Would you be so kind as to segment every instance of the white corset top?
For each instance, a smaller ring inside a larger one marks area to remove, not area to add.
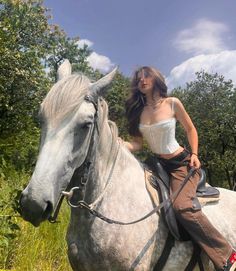
[[[157,154],[170,154],[175,152],[180,146],[177,141],[175,137],[176,121],[175,117],[160,121],[151,125],[139,124],[139,128],[141,133],[146,140],[152,152],[156,153]]]

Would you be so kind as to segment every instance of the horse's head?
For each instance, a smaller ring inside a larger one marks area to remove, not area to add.
[[[79,74],[71,75],[71,66],[69,61],[65,61],[58,70],[58,81],[51,89],[42,103],[40,112],[41,126],[41,136],[40,151],[34,172],[28,185],[21,195],[20,203],[23,217],[37,227],[43,221],[49,218],[59,199],[61,192],[66,189],[76,169],[80,167],[86,159],[93,134],[96,119],[97,111],[96,107],[98,98],[102,94],[103,90],[112,80],[116,72],[116,69],[93,84],[86,76]]]

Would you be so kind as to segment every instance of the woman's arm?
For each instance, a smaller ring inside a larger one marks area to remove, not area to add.
[[[175,107],[175,111],[176,119],[180,122],[184,129],[187,135],[188,141],[190,145],[192,153],[191,157],[190,166],[194,166],[194,167],[198,168],[201,166],[200,162],[198,158],[198,136],[197,131],[190,117],[186,111],[183,105],[180,101],[179,99],[175,98],[174,103]]]
[[[129,149],[130,152],[133,152],[141,150],[143,145],[143,138],[141,137],[133,137],[131,141],[123,141],[123,140],[119,138],[119,142],[120,140],[121,142],[125,147]]]

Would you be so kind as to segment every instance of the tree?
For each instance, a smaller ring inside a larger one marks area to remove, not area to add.
[[[217,185],[226,185],[223,183],[226,179],[228,182],[228,186],[233,190],[233,183],[235,179],[236,171],[236,152],[236,124],[235,90],[231,80],[226,81],[223,76],[217,74],[209,74],[203,71],[196,74],[197,78],[195,81],[188,83],[185,89],[179,88],[174,90],[173,94],[181,99],[185,105],[188,112],[189,112],[194,123],[197,128],[199,136],[199,153],[204,166],[207,170],[210,183]],[[183,144],[187,144],[182,138]]]
[[[81,72],[86,75],[93,77],[94,73],[93,69],[88,64],[87,58],[92,52],[86,44],[83,48],[79,48],[77,44],[79,38],[73,38],[67,37],[65,33],[57,26],[53,26],[53,30],[49,36],[49,45],[48,50],[50,53],[45,61],[45,66],[50,69],[49,76],[54,80],[52,81],[56,82],[57,78],[56,74],[59,67],[62,62],[67,58],[73,66],[72,67],[74,72]]]
[[[1,117],[0,124],[0,137],[8,135],[26,128],[31,121],[32,117],[38,109],[38,105],[42,100],[50,86],[56,79],[56,71],[63,60],[67,58],[74,64],[73,70],[83,72],[93,76],[93,70],[90,68],[86,59],[91,52],[86,46],[80,50],[77,45],[78,38],[74,39],[67,37],[65,33],[57,26],[48,24],[49,15],[47,9],[42,5],[43,1],[39,0],[3,0],[0,10],[0,52],[1,56],[0,69],[0,113]]]
[[[6,0],[2,2],[0,13],[0,53],[1,57],[0,68],[0,113],[1,117],[0,122],[0,137],[6,137],[11,133],[15,133],[26,128],[35,110],[46,91],[49,85],[49,80],[46,78],[44,69],[41,63],[41,59],[47,54],[47,40],[49,28],[47,21],[46,9],[41,5],[42,1],[36,1],[32,0],[26,1],[20,1]]]
[[[1,57],[0,70],[0,155],[11,159],[16,164],[32,165],[34,158],[36,146],[28,145],[24,143],[26,138],[31,142],[36,142],[39,135],[36,118],[40,103],[54,81],[55,83],[56,72],[61,62],[67,58],[74,64],[73,69],[77,71],[87,72],[87,74],[96,75],[86,61],[86,57],[92,52],[87,47],[79,49],[77,45],[78,38],[74,39],[67,37],[65,33],[57,26],[47,23],[50,17],[46,8],[42,5],[43,1],[39,0],[3,0],[0,6],[0,53]]]
[[[116,123],[119,129],[119,133],[120,133],[122,137],[126,137],[127,139],[127,124],[125,114],[125,102],[127,98],[129,92],[129,88],[130,82],[128,78],[124,77],[121,73],[117,73],[115,77],[111,86],[111,90],[108,92],[107,99],[109,106],[109,118]]]

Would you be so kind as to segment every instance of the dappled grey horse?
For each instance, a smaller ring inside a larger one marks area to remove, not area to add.
[[[82,191],[76,189],[76,197],[83,200],[95,210],[112,219],[128,222],[142,217],[153,209],[153,203],[146,188],[144,169],[137,159],[124,147],[117,141],[117,130],[115,124],[108,120],[108,108],[106,103],[103,99],[104,89],[112,80],[116,72],[115,70],[94,83],[90,82],[88,78],[80,74],[71,74],[71,64],[66,60],[59,69],[59,79],[47,95],[41,105],[40,115],[42,124],[40,151],[35,169],[29,184],[23,192],[20,200],[23,217],[36,226],[50,217],[58,202],[63,191],[74,186],[83,187]],[[81,271],[114,270],[153,270],[155,264],[160,256],[164,246],[168,231],[161,217],[157,213],[140,222],[126,226],[107,223],[92,215],[84,208],[72,208],[70,221],[67,234],[68,252],[69,259],[73,270]],[[203,207],[203,211],[220,232],[222,232],[232,245],[236,246],[236,192],[219,188],[221,195],[220,203],[213,203]],[[193,248],[191,242],[180,242],[176,241],[166,264],[164,270],[184,270],[191,256]],[[202,254],[205,270],[214,270],[208,258]]]

